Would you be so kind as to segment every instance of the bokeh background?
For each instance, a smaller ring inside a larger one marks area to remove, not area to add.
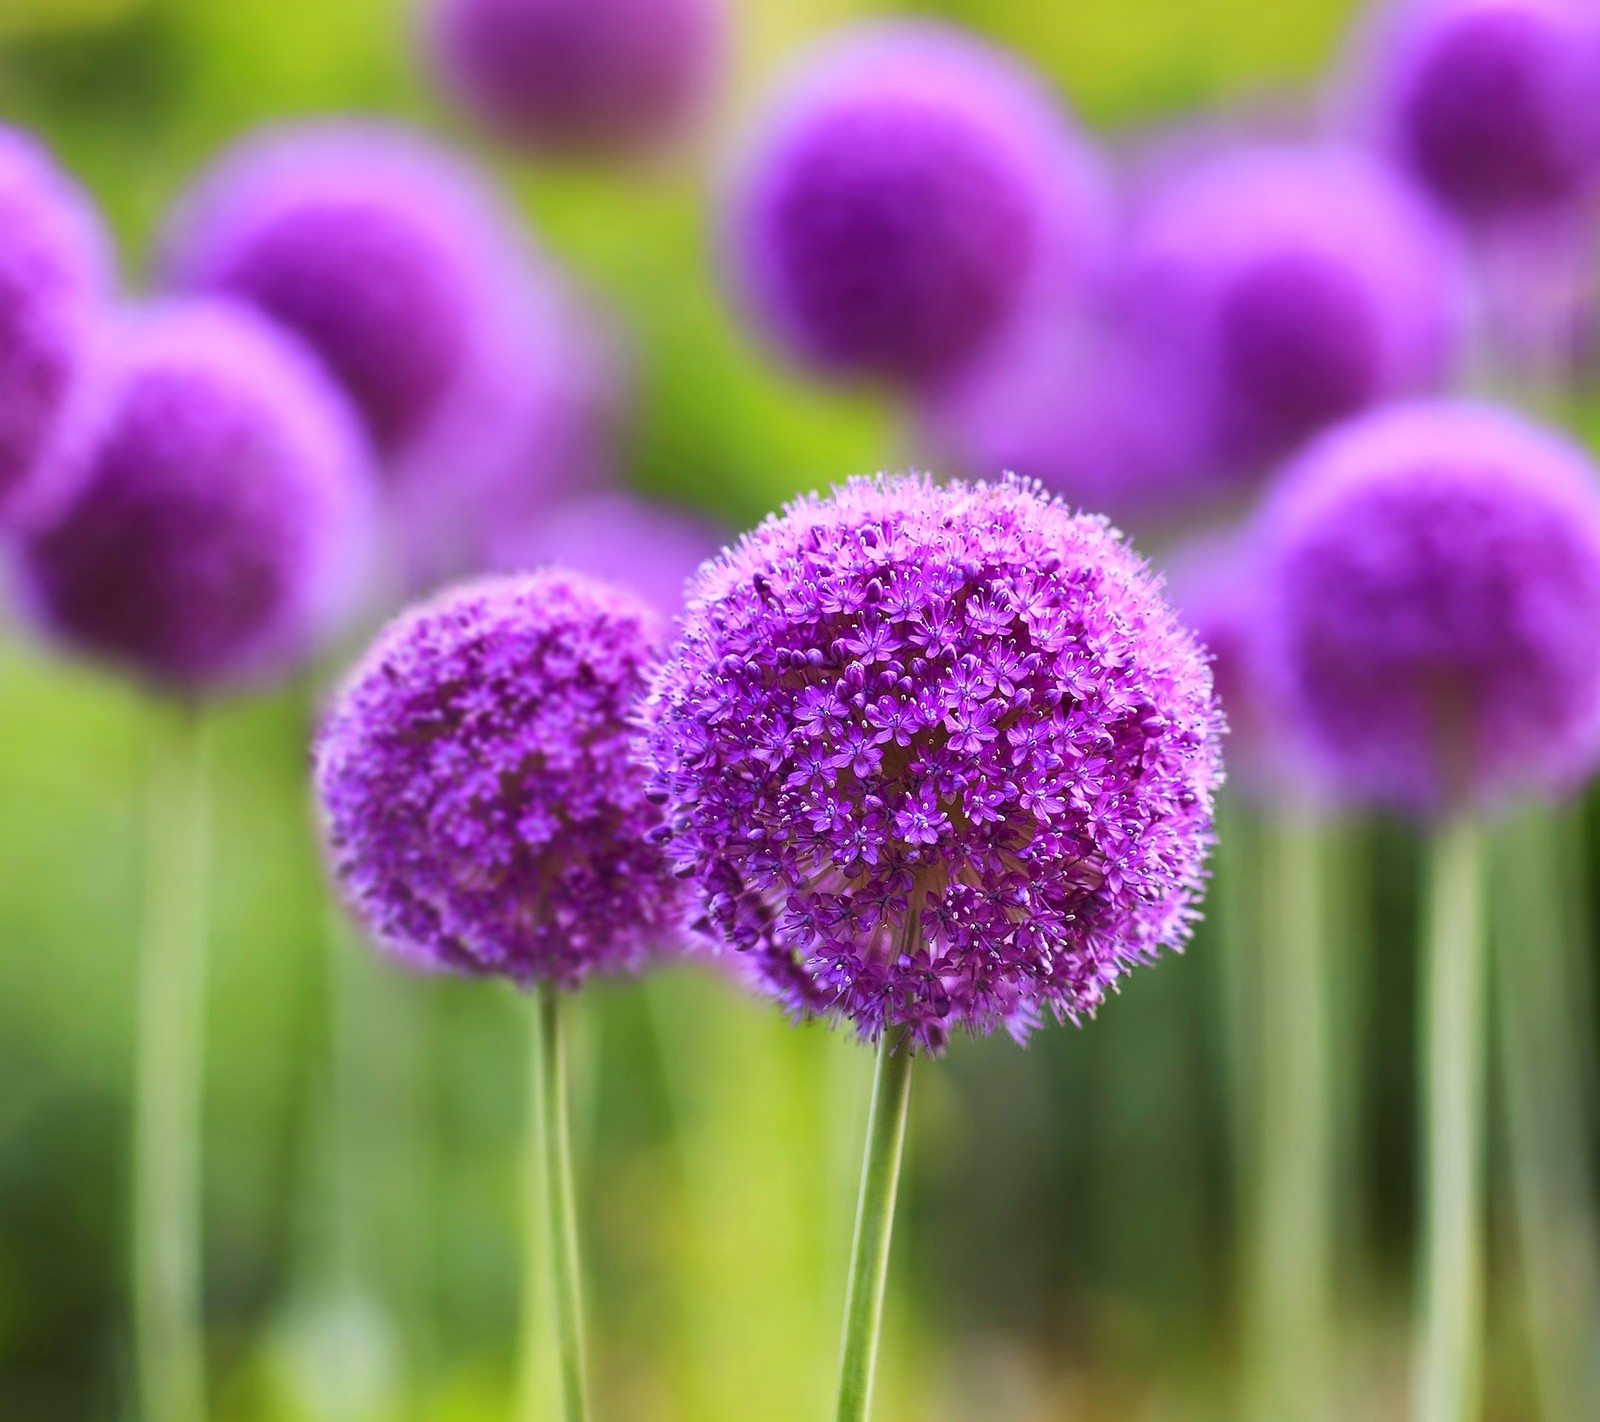
[[[216,1417],[245,1422],[502,1418],[516,1387],[527,1010],[510,989],[402,978],[365,951],[329,905],[305,788],[313,679],[281,695],[222,708],[212,738],[216,827],[205,1127],[205,1270]],[[1244,823],[1221,852],[1208,920],[1189,954],[1135,975],[1095,1024],[1012,1043],[960,1041],[918,1080],[878,1401],[883,1420],[1237,1418],[1244,1188],[1236,1164],[1251,1055],[1248,952],[1261,912]],[[667,1422],[786,1422],[827,1412],[871,1058],[856,1042],[816,1026],[797,1030],[711,973],[680,967],[640,984],[595,987],[576,1014],[575,1119],[599,1416]],[[113,680],[45,657],[9,632],[0,637],[0,1416],[44,1422],[128,1416],[131,1362],[125,1298],[128,1096],[148,705]],[[886,401],[822,389],[784,371],[739,323],[720,284],[711,204],[731,136],[784,58],[830,26],[891,7],[848,0],[745,0],[736,6],[734,79],[702,147],[641,172],[601,174],[496,163],[538,237],[604,303],[630,344],[635,397],[623,472],[631,485],[743,527],[794,493],[906,459],[903,423]],[[37,129],[105,207],[134,287],[167,205],[217,149],[261,120],[340,112],[405,117],[473,145],[422,79],[401,0],[0,0],[0,119]],[[1350,1417],[1401,1417],[1404,1408],[1414,1184],[1413,952],[1417,845],[1404,826],[1360,825],[1329,831],[1341,1122],[1340,1359]],[[1059,85],[1088,124],[1115,138],[1222,104],[1273,108],[1327,69],[1351,16],[1345,0],[1152,0],[1046,5],[1030,0],[934,0],[909,8],[965,23],[1018,49]],[[1529,1359],[1500,1172],[1493,1197],[1490,1409],[1497,1419],[1527,1417]],[[1567,816],[1573,884],[1595,898],[1600,818],[1593,803]],[[1578,927],[1588,971],[1570,1006],[1600,1025],[1593,933]]]

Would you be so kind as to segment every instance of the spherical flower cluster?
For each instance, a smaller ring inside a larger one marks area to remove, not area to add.
[[[634,598],[577,574],[550,572],[467,584],[403,616],[380,636],[336,700],[316,745],[315,775],[332,865],[352,907],[386,949],[413,967],[576,985],[587,973],[632,969],[680,920],[682,888],[646,835],[660,822],[632,756],[630,721],[661,629],[653,613]]]
[[[954,1027],[983,1033],[1003,1024],[1020,1039],[1042,1019],[1092,1013],[1127,968],[1185,940],[1199,887],[1218,768],[1218,720],[1205,661],[1140,561],[1102,520],[1077,516],[1024,481],[942,487],[913,476],[853,481],[828,500],[799,500],[697,576],[679,636],[645,703],[644,754],[667,818],[660,836],[679,871],[696,877],[708,930],[753,958],[763,979],[795,1011],[842,1016],[869,1038],[901,1028],[923,1049],[939,1050]]]
[[[931,24],[905,23],[859,31],[812,60],[766,121],[746,161],[731,211],[730,238],[734,267],[749,305],[786,351],[828,375],[873,378],[913,389],[939,380],[975,356],[1047,287],[1080,282],[1099,245],[1102,203],[1098,169],[1078,136],[1031,73],[973,40]]]
[[[1367,417],[1325,437],[1286,474],[1256,530],[1263,559],[1260,667],[1273,704],[1343,793],[1425,812],[1490,801],[1520,790],[1553,790],[1591,771],[1600,759],[1600,491],[1593,466],[1577,449],[1514,416],[1489,407],[1439,402],[1407,406]]]
[[[46,458],[46,447],[81,371],[100,311],[111,286],[111,259],[100,225],[87,200],[27,137],[0,126],[0,519],[13,527],[41,517],[67,493],[55,484],[63,465]]]
[[[1414,0],[1387,37],[1378,115],[1391,148],[1442,204],[1465,219],[1480,221],[1536,215],[1571,204],[1600,178],[1600,119],[1593,100],[1600,77],[1600,14],[1589,0]]]
[[[426,39],[431,63],[450,94],[485,126],[516,146],[566,156],[605,156],[651,150],[683,134],[705,108],[721,66],[727,20],[719,0],[430,0]]]
[[[110,331],[89,392],[73,409],[74,426],[61,441],[77,494],[65,512],[27,540],[18,553],[22,601],[48,630],[84,652],[119,663],[151,682],[187,694],[271,679],[308,657],[350,609],[361,587],[371,533],[373,498],[368,449],[345,399],[301,348],[248,309],[219,301],[172,302],[125,317]]]
[[[1459,313],[1452,250],[1416,195],[1378,163],[1344,150],[1265,146],[1237,150],[1187,168],[1153,195],[1133,234],[1121,280],[1129,324],[1156,389],[1182,391],[1201,406],[1201,443],[1214,463],[1238,476],[1262,469],[1321,428],[1385,399],[1419,391],[1440,379],[1450,358]]]
[[[404,565],[414,581],[426,581],[471,561],[479,507],[513,484],[525,498],[561,481],[563,470],[545,456],[553,410],[571,403],[554,345],[568,355],[576,341],[565,291],[521,244],[509,212],[455,157],[407,131],[371,125],[312,124],[260,134],[226,155],[180,209],[169,233],[165,262],[169,281],[184,289],[223,292],[255,305],[305,340],[352,395],[384,460]]]
[[[490,565],[514,572],[552,563],[626,587],[668,619],[683,608],[685,581],[727,541],[721,531],[707,519],[683,509],[647,501],[617,490],[561,502],[523,525],[503,529],[491,545]]]

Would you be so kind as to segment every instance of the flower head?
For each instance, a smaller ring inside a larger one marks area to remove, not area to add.
[[[1263,146],[1233,151],[1189,167],[1153,194],[1133,233],[1119,284],[1149,381],[1162,391],[1185,392],[1200,408],[1201,442],[1213,463],[1238,475],[1258,472],[1322,428],[1384,400],[1425,389],[1442,377],[1452,352],[1459,308],[1453,251],[1417,196],[1380,164],[1348,150]]]
[[[725,543],[724,535],[708,520],[684,509],[650,502],[617,490],[566,501],[525,522],[492,530],[488,556],[491,567],[520,571],[552,563],[627,587],[667,619],[683,608],[685,581]]]
[[[681,134],[703,112],[721,65],[727,23],[721,0],[430,0],[426,24],[429,56],[445,87],[475,117],[514,146],[569,156],[606,156],[652,149]]]
[[[464,163],[418,135],[377,125],[305,124],[261,133],[225,154],[174,215],[164,261],[169,282],[181,289],[223,293],[254,305],[306,341],[351,395],[381,456],[407,572],[422,582],[474,561],[482,507],[514,484],[525,500],[565,479],[565,448],[549,426],[567,418],[574,394],[565,370],[592,365],[567,292],[522,244],[510,212]]]
[[[219,301],[168,302],[126,317],[112,330],[61,443],[75,497],[63,513],[25,540],[17,556],[22,598],[32,615],[56,636],[86,653],[116,662],[151,682],[188,694],[275,678],[310,656],[351,609],[366,571],[374,503],[367,447],[343,396],[298,345],[245,308]]]
[[[332,866],[353,909],[388,951],[415,967],[574,985],[590,972],[631,969],[676,924],[682,888],[646,835],[660,822],[630,751],[632,715],[660,629],[654,614],[630,596],[578,575],[553,571],[467,584],[405,614],[381,635],[339,694],[316,744],[315,775]]]
[[[1350,796],[1430,812],[1526,790],[1553,790],[1593,770],[1600,755],[1600,493],[1592,464],[1576,448],[1510,414],[1486,407],[1440,402],[1406,406],[1364,418],[1328,435],[1287,472],[1260,520],[1262,690],[1318,759],[1329,783]]]
[[[80,375],[101,309],[110,294],[112,265],[106,239],[88,201],[26,136],[0,125],[0,520],[15,527],[43,516],[69,492],[58,486],[65,465],[47,457],[47,446]]]
[[[751,308],[787,351],[827,374],[877,379],[914,388],[939,380],[976,355],[1052,283],[1080,281],[1099,244],[1101,197],[1098,171],[1079,137],[1036,79],[1018,64],[956,32],[922,22],[858,30],[813,60],[770,114],[745,164],[731,213],[730,238],[736,269]]]
[[[1415,0],[1395,18],[1379,68],[1384,86],[1375,103],[1388,143],[1440,204],[1471,222],[1537,215],[1572,204],[1600,178],[1600,116],[1594,112],[1594,88],[1600,80],[1600,15],[1589,0]]]
[[[1205,660],[1162,601],[1157,583],[1103,520],[1076,516],[1023,481],[941,487],[913,475],[853,481],[826,500],[801,499],[697,575],[683,626],[646,702],[644,750],[655,794],[667,805],[662,838],[679,870],[696,876],[707,928],[756,960],[765,982],[795,1010],[842,1016],[868,1037],[903,1026],[923,1048],[939,1050],[953,1027],[1025,1035],[1043,1016],[1092,1013],[1126,969],[1184,941],[1199,888],[1218,767],[1217,722]]]

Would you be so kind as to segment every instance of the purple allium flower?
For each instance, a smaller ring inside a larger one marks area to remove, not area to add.
[[[666,619],[682,610],[686,580],[727,542],[724,533],[705,518],[681,508],[650,502],[618,490],[562,502],[521,526],[503,530],[491,545],[491,566],[515,571],[551,563],[629,588]]]
[[[109,331],[83,399],[69,412],[74,424],[61,441],[77,493],[65,512],[25,540],[18,557],[22,599],[39,623],[70,645],[121,664],[153,683],[187,694],[272,679],[306,658],[352,608],[367,568],[374,504],[368,449],[349,404],[304,349],[247,308],[218,300],[168,302],[124,317]]]
[[[767,985],[795,1011],[842,1016],[868,1037],[903,1026],[924,1049],[940,1050],[953,1027],[984,1033],[1003,1023],[1020,1039],[1043,1017],[1092,1013],[1125,970],[1185,940],[1200,887],[1218,764],[1218,721],[1204,658],[1163,602],[1156,580],[1103,520],[1074,515],[1026,481],[948,486],[911,476],[852,481],[828,499],[798,500],[697,575],[682,629],[646,701],[644,754],[668,820],[660,833],[678,870],[696,876],[708,929],[756,960]]]
[[[1509,413],[1471,404],[1418,403],[1368,416],[1324,437],[1286,474],[1260,519],[1262,688],[1320,763],[1329,783],[1349,795],[1431,813],[1464,801],[1483,803],[1517,791],[1555,789],[1591,771],[1600,759],[1600,491],[1592,464],[1578,449]]]
[[[1133,340],[1141,346],[1149,378],[1160,391],[1186,391],[1203,409],[1201,438],[1215,464],[1238,478],[1258,471],[1328,424],[1389,398],[1426,389],[1446,372],[1460,313],[1453,251],[1417,196],[1383,166],[1354,151],[1273,145],[1242,149],[1185,171],[1154,194],[1135,230],[1119,283]]]
[[[916,387],[944,378],[977,354],[1048,287],[1080,285],[1100,246],[1103,198],[1099,170],[1083,142],[1036,78],[1020,64],[972,39],[930,23],[900,23],[854,31],[813,59],[769,115],[746,161],[730,215],[733,266],[748,304],[786,350],[824,373]]]
[[[651,150],[683,134],[706,107],[721,67],[727,26],[721,0],[428,0],[426,41],[431,63],[452,96],[485,126],[516,146],[559,155],[602,156]]]
[[[1600,13],[1590,0],[1416,0],[1398,10],[1381,42],[1378,118],[1388,144],[1440,203],[1468,221],[1526,217],[1570,204],[1593,186],[1600,169],[1600,115],[1594,100],[1600,80]]]
[[[386,949],[411,966],[574,986],[588,973],[631,969],[681,918],[682,887],[647,836],[661,821],[631,754],[632,717],[662,628],[654,614],[634,597],[579,575],[549,570],[528,577],[485,580],[459,587],[404,615],[381,635],[337,698],[315,748],[315,775],[332,863],[350,904]]]
[[[551,383],[559,361],[550,348],[565,338],[569,316],[554,277],[523,247],[509,212],[461,161],[418,135],[377,125],[307,124],[260,134],[227,153],[177,213],[166,248],[166,274],[180,288],[223,292],[251,302],[305,339],[352,395],[383,458],[398,510],[406,561],[451,567],[470,560],[474,509],[509,478],[536,489],[559,482],[563,473],[539,459],[551,402],[566,399]],[[441,567],[413,568],[416,577],[435,576]]]
[[[0,125],[0,521],[17,526],[41,517],[70,492],[55,485],[64,463],[46,458],[46,447],[74,387],[112,282],[109,247],[89,202],[27,137]]]

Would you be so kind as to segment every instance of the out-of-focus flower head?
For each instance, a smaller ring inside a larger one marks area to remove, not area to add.
[[[1591,462],[1577,448],[1506,411],[1468,404],[1427,401],[1367,416],[1326,436],[1287,472],[1260,516],[1260,685],[1274,713],[1312,756],[1334,794],[1430,813],[1494,802],[1513,793],[1557,790],[1592,772],[1600,756],[1600,490]]]
[[[525,570],[547,564],[560,565],[628,588],[668,620],[683,609],[686,580],[727,542],[724,532],[709,520],[686,509],[645,500],[620,490],[574,499],[552,507],[523,526],[503,530],[491,546],[490,566],[510,571]]]
[[[576,308],[554,274],[528,250],[498,196],[452,154],[405,130],[376,125],[312,123],[259,133],[225,154],[176,213],[166,246],[165,274],[179,288],[222,292],[252,303],[302,338],[351,393],[384,460],[405,570],[411,581],[425,581],[472,562],[486,507],[511,488],[527,499],[562,489],[569,461],[541,456],[562,446],[549,438],[553,407],[569,406],[561,353],[572,336]]]
[[[1235,481],[1257,475],[1321,428],[1387,399],[1426,390],[1447,373],[1462,312],[1454,249],[1413,189],[1375,160],[1340,148],[1270,144],[1241,148],[1176,174],[1151,194],[1133,232],[1117,285],[1125,321],[1150,391],[1191,402],[1198,411],[1198,443],[1209,466]]]
[[[645,836],[660,822],[631,751],[631,722],[661,630],[655,615],[633,596],[577,574],[549,572],[469,583],[403,615],[380,636],[337,697],[316,745],[315,774],[331,864],[351,907],[385,949],[412,967],[575,986],[589,973],[634,969],[679,924],[684,887]]]
[[[1146,567],[1101,519],[1077,516],[1024,481],[942,486],[908,475],[853,481],[827,499],[800,499],[697,575],[682,627],[646,702],[644,755],[667,818],[661,836],[678,871],[695,876],[709,932],[754,960],[758,973],[792,1010],[844,1018],[868,1038],[902,1027],[921,1048],[939,1051],[953,1028],[1026,1035],[1044,1016],[1092,1014],[1124,972],[1187,937],[1208,846],[1220,727],[1204,657],[1170,612]]]
[[[247,307],[215,300],[166,302],[122,317],[108,331],[58,446],[76,494],[65,511],[28,537],[18,552],[21,602],[47,631],[85,654],[106,659],[165,689],[192,696],[282,677],[311,656],[356,606],[368,572],[377,506],[368,446],[346,398],[301,346]]]
[[[916,389],[938,382],[977,356],[1047,291],[1079,286],[1099,261],[1105,206],[1099,164],[1043,86],[1022,64],[966,35],[931,23],[907,22],[854,29],[813,55],[769,111],[743,161],[728,220],[734,272],[747,306],[782,350],[822,373]]]
[[[722,68],[727,22],[722,0],[426,0],[425,42],[431,64],[450,95],[484,126],[514,146],[547,155],[583,158],[629,155],[654,150],[682,136],[705,111]]]
[[[87,199],[28,136],[0,125],[0,522],[14,526],[40,519],[71,492],[59,486],[58,476],[66,472],[64,461],[47,458],[47,447],[83,367],[112,284],[112,258],[98,218]]]
[[[1593,100],[1600,81],[1600,11],[1588,0],[1408,0],[1386,13],[1363,58],[1377,73],[1376,90],[1368,97],[1380,135],[1394,154],[1445,209],[1472,223],[1539,217],[1583,199],[1600,177],[1600,115]]]

